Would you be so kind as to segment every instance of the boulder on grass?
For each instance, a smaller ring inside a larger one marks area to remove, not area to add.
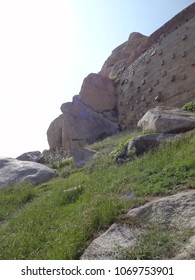
[[[81,259],[89,260],[122,259],[126,256],[124,254],[126,250],[131,251],[135,245],[141,243],[144,235],[147,234],[147,225],[155,225],[153,226],[165,225],[169,228],[178,228],[178,231],[191,231],[191,236],[188,241],[181,250],[179,254],[175,253],[175,259],[194,259],[195,237],[194,233],[195,223],[195,190],[190,190],[190,191],[178,193],[174,195],[156,199],[141,206],[130,210],[123,218],[126,220],[126,224],[114,224],[104,233],[92,241],[81,257]]]
[[[178,108],[168,107],[164,106],[160,106],[155,108],[148,111],[137,124],[138,128],[141,128],[143,131],[148,130],[159,133],[180,133],[185,132],[191,130],[195,128],[195,114]]]
[[[129,153],[130,155],[130,151],[133,151],[136,156],[140,156],[149,151],[157,148],[162,141],[174,137],[174,134],[152,133],[154,134],[151,134],[140,136],[129,141],[127,151],[127,157]]]
[[[4,187],[10,185],[16,184],[25,181],[29,182],[33,184],[39,184],[48,181],[53,178],[57,176],[57,174],[50,168],[42,164],[28,161],[21,161],[16,159],[10,158],[0,158],[0,187]]]

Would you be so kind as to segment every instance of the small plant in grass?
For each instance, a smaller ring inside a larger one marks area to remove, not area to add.
[[[187,111],[194,112],[195,114],[195,102],[188,102],[190,103],[186,103],[186,104],[182,106],[182,109]]]
[[[117,148],[117,149],[114,150],[111,154],[114,158],[116,162],[120,159],[125,160],[131,160],[135,158],[136,157],[135,152],[135,148],[129,149],[128,150],[128,145],[130,140],[129,139],[123,142],[120,142]]]

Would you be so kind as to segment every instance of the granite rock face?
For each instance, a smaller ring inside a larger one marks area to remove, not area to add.
[[[179,133],[194,129],[195,127],[195,114],[181,109],[163,106],[160,106],[150,110],[144,115],[140,121],[139,121],[137,126],[143,130],[151,130],[158,133]]]
[[[137,229],[131,229],[124,225],[117,224],[113,224],[106,232],[99,237],[94,240],[86,250],[82,256],[81,255],[81,260],[106,260],[119,259],[123,259],[123,250],[134,246],[135,245],[138,238],[142,234],[141,230]]]
[[[116,96],[114,87],[113,83],[110,79],[99,74],[95,74],[91,73],[93,74],[88,75],[84,80],[78,97],[82,102],[96,112],[101,113],[105,111],[107,111],[115,109],[116,105]]]
[[[178,193],[174,195],[162,198],[158,198],[144,205],[129,211],[126,215],[126,221],[137,220],[141,223],[147,225],[155,224],[164,225],[171,227],[177,227],[179,232],[187,229],[192,231],[192,235],[189,239],[188,243],[184,245],[183,249],[173,258],[178,259],[193,259],[194,257],[195,235],[193,235],[193,231],[195,227],[195,189],[187,192]],[[81,258],[84,259],[94,260],[98,259],[102,260],[107,259],[123,259],[123,254],[126,249],[130,250],[134,246],[140,242],[144,234],[146,234],[146,229],[141,228],[137,225],[129,226],[121,224],[113,224],[108,230],[93,241],[85,251]]]
[[[27,161],[21,161],[16,159],[8,158],[0,158],[0,187],[4,187],[11,184],[16,184],[25,181],[27,181],[33,184],[39,184],[48,181],[53,178],[57,176],[55,172],[53,170],[46,166],[39,163]]]
[[[100,140],[106,137],[118,133],[118,128],[117,124],[104,117],[101,113],[96,112],[87,106],[76,96],[74,96],[71,106],[64,116],[63,126],[62,131],[62,148],[72,151],[72,146],[76,142],[80,144],[81,146],[92,143],[98,140]]]

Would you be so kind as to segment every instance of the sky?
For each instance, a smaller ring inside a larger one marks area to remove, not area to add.
[[[84,78],[91,73],[98,73],[107,57],[111,54],[112,50],[127,40],[131,32],[139,32],[145,35],[149,35],[194,1],[180,0],[72,0],[0,0],[0,156],[16,157],[23,153],[37,150],[42,151],[49,148],[46,133],[51,122],[61,114],[60,107],[62,103],[72,101],[72,97],[79,93]]]

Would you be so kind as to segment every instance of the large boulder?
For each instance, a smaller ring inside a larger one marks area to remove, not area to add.
[[[47,138],[49,145],[50,149],[58,149],[62,148],[62,130],[63,126],[64,116],[65,115],[61,114],[54,120],[52,122],[49,127],[47,131]]]
[[[154,132],[161,133],[180,133],[185,132],[191,130],[195,128],[195,114],[178,108],[169,107],[165,106],[160,106],[155,108],[148,111],[142,118],[138,123],[137,126],[143,130],[150,130]]]
[[[15,184],[25,181],[27,181],[33,184],[39,184],[47,181],[55,177],[56,177],[56,173],[53,170],[46,166],[39,163],[32,162],[28,161],[21,161],[16,159],[10,158],[0,158],[0,187],[3,187],[8,185]]]
[[[141,241],[143,237],[147,232],[147,225],[165,225],[169,228],[173,227],[173,228],[177,227],[179,231],[191,230],[192,234],[188,243],[184,245],[183,249],[174,258],[187,259],[194,259],[195,235],[193,234],[195,226],[195,190],[191,190],[191,191],[179,193],[174,195],[162,198],[158,198],[139,207],[131,210],[122,218],[126,221],[126,225],[122,224],[113,224],[108,230],[93,241],[85,251],[81,258],[82,259],[122,259],[124,251],[127,249],[129,250]]]
[[[24,153],[19,156],[16,158],[17,160],[26,161],[30,161],[40,163],[44,163],[44,159],[43,154],[39,151],[34,151],[30,152]]]
[[[78,96],[74,96],[71,106],[64,116],[63,128],[62,135],[62,145],[63,149],[68,150],[73,150],[71,146],[73,142],[79,142],[80,147],[86,144],[90,144],[94,142],[102,139],[108,136],[118,133],[118,124],[107,119],[103,115],[92,110],[79,99]]]
[[[90,73],[84,80],[78,97],[84,104],[85,104],[93,110],[100,113],[104,111],[111,110],[113,110],[116,106],[116,98],[115,91],[113,83],[110,79],[99,74]]]

